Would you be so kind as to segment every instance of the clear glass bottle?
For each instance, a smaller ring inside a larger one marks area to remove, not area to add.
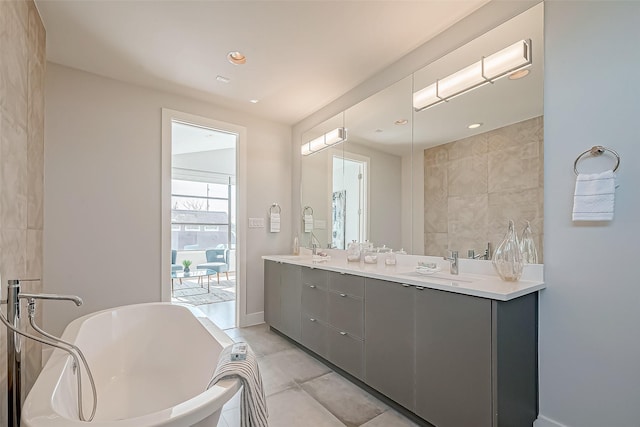
[[[526,225],[522,232],[519,244],[524,264],[538,264],[538,256],[536,246],[534,241],[532,237],[532,232],[529,221],[527,221]]]
[[[493,266],[499,276],[506,281],[518,281],[521,277],[524,266],[517,235],[515,231],[514,221],[510,220],[508,230],[503,240],[498,246],[495,251],[492,261]]]
[[[293,241],[293,245],[292,249],[293,255],[299,255],[300,251],[299,242],[298,236],[295,236]]]

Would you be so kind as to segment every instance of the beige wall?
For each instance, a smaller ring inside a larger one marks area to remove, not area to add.
[[[509,218],[514,220],[518,236],[529,220],[539,255],[539,262],[542,262],[543,200],[543,120],[541,116],[467,138],[424,150],[424,195],[425,253],[445,256],[448,250],[458,250],[461,257],[466,257],[468,249],[474,249],[477,254],[481,253],[490,241],[493,251],[502,240],[506,232]]]
[[[2,253],[0,267],[4,297],[7,279],[42,278],[43,192],[44,104],[45,30],[33,1],[15,1],[0,1],[0,249]],[[24,349],[26,356],[22,366],[25,373],[24,392],[27,392],[40,368],[40,347],[28,340]],[[0,424],[6,425],[7,403],[5,396],[6,384],[6,328],[0,325],[0,387],[3,391],[0,406]],[[38,292],[42,287],[41,282],[24,282],[23,290]]]
[[[79,308],[58,304],[45,311],[45,322],[52,331],[60,332],[69,321],[84,314],[115,306],[161,300],[161,260],[170,254],[161,254],[161,113],[163,107],[245,127],[247,132],[245,151],[247,155],[247,216],[267,218],[267,208],[275,201],[282,207],[283,224],[291,224],[291,140],[290,127],[189,98],[125,83],[54,64],[48,63],[46,79],[46,148],[44,271],[46,291],[80,295],[86,303]],[[261,321],[263,308],[263,254],[290,252],[291,240],[290,227],[284,226],[281,233],[270,233],[265,229],[246,229],[246,306],[242,307],[254,321]],[[247,218],[238,218],[238,227],[247,227]]]

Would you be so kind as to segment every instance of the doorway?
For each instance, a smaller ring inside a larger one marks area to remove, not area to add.
[[[342,156],[333,156],[332,216],[332,247],[339,249],[345,249],[350,241],[363,242],[368,239],[368,169],[369,161],[367,157],[344,152]]]
[[[237,225],[239,213],[238,193],[240,133],[233,126],[163,109],[163,164],[169,172],[163,171],[163,228],[163,258],[171,258],[171,264],[163,278],[163,300],[195,305],[222,329],[237,327],[242,314],[239,309],[243,294],[241,242]]]

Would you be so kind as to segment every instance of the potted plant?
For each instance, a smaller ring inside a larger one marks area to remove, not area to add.
[[[188,260],[183,260],[182,264],[184,268],[183,272],[188,273],[190,272],[190,266],[192,263],[192,261]]]

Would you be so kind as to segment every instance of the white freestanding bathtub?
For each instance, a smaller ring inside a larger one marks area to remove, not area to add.
[[[98,406],[94,420],[88,424],[78,419],[76,377],[72,374],[72,357],[60,350],[55,350],[34,385],[23,405],[21,426],[26,427],[71,427],[75,426],[118,427],[177,426],[216,427],[222,407],[240,388],[240,379],[230,379],[221,381],[207,391],[206,388],[214,372],[219,352],[233,341],[196,308],[186,305],[166,303],[147,303],[120,307],[87,315],[70,323],[63,333],[63,339],[74,343],[84,352],[95,379],[98,396]],[[83,404],[85,417],[90,415],[93,401],[89,379],[83,374]]]

